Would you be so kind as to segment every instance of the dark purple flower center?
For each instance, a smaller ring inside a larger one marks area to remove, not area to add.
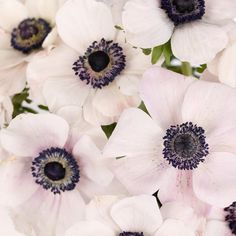
[[[205,13],[205,1],[203,0],[161,0],[161,7],[166,13],[176,26],[182,24],[202,19],[202,18]]]
[[[49,190],[55,194],[59,194],[65,191],[70,191],[74,189],[79,181],[80,177],[80,172],[79,167],[75,158],[68,152],[64,149],[51,147],[51,148],[44,150],[33,160],[31,169],[33,177],[35,178],[35,182],[43,187],[44,189]]]
[[[204,161],[206,156],[209,154],[209,148],[206,142],[205,132],[204,129],[196,125],[194,125],[190,122],[187,122],[180,125],[172,126],[166,131],[166,136],[163,137],[164,141],[164,145],[163,154],[165,159],[173,166],[178,169],[191,170],[197,167],[200,163]]]
[[[114,42],[110,40],[101,39],[100,41],[96,41],[91,44],[88,48],[84,55],[85,56],[80,56],[78,60],[74,63],[72,69],[74,70],[75,74],[80,80],[84,81],[93,88],[96,89],[98,88],[101,89],[105,86],[107,86],[114,81],[117,76],[125,69],[126,63],[126,57],[124,54],[123,49],[119,44]]]
[[[36,50],[41,48],[44,41],[47,36],[50,32],[51,31],[51,27],[49,23],[43,19],[28,18],[28,19],[23,20],[17,27],[13,29],[11,36],[11,44],[13,48],[22,52],[26,54],[31,52],[32,50]]]
[[[232,234],[236,235],[236,202],[233,202],[230,206],[225,208],[224,210],[226,213],[225,221],[226,221],[228,225],[230,230],[231,230]]]
[[[123,232],[118,235],[120,236],[144,236],[143,232],[138,233],[140,232]]]

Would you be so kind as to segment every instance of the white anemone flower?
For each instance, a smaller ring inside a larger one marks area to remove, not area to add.
[[[0,75],[1,86],[12,86],[11,90],[6,94],[10,95],[19,92],[25,87],[25,71],[27,64],[38,51],[45,49],[50,49],[57,39],[57,34],[55,26],[55,16],[57,11],[64,0],[54,0],[50,1],[44,0],[27,0],[23,2],[16,0],[0,0]]]
[[[132,194],[152,194],[159,190],[158,194],[163,199],[170,197],[180,198],[192,193],[203,202],[213,205],[224,207],[231,203],[235,198],[236,190],[236,175],[235,171],[236,159],[236,147],[235,143],[236,133],[236,109],[234,105],[236,101],[236,95],[235,90],[227,86],[217,83],[196,80],[158,67],[153,67],[145,72],[140,89],[141,96],[146,106],[150,116],[139,109],[131,108],[124,111],[113,133],[104,149],[104,157],[114,158],[114,173]]]
[[[101,140],[104,139],[104,132],[100,129],[100,136],[98,136],[98,131],[94,131],[94,127],[89,128],[86,136],[85,129],[77,130],[77,136],[71,133],[67,122],[62,118],[56,115],[50,114],[26,114],[20,115],[13,119],[7,128],[1,130],[1,141],[3,148],[12,155],[1,163],[0,179],[1,195],[0,197],[1,203],[12,208],[13,214],[13,218],[19,230],[29,236],[33,235],[34,230],[37,236],[57,236],[64,235],[64,230],[79,219],[83,219],[84,215],[85,204],[96,194],[103,194],[109,192],[109,185],[113,179],[113,175],[107,168],[105,163],[101,161],[101,152],[96,145],[97,140],[101,146]],[[111,187],[115,189],[116,185]]]
[[[228,39],[226,32],[221,28],[221,24],[225,24],[225,20],[234,19],[236,15],[236,0],[230,0],[221,1],[211,0],[133,0],[128,0],[124,8],[122,19],[127,39],[132,45],[144,48],[150,48],[164,44],[170,40],[173,54],[182,61],[187,61],[193,64],[203,64],[212,60],[218,52],[222,50],[226,46]]]
[[[187,225],[182,220],[174,219],[167,219],[163,220],[155,197],[143,195],[120,199],[115,199],[115,197],[98,197],[88,205],[87,221],[79,222],[73,226],[66,232],[66,236],[90,236],[94,235],[115,236],[180,236],[178,235],[187,236],[195,236],[193,229]]]
[[[230,22],[223,27],[227,29],[230,40],[227,46],[224,50],[217,54],[215,58],[210,62],[207,65],[207,71],[203,74],[202,78],[205,80],[209,77],[214,77],[215,75],[214,81],[217,82],[223,83],[234,88],[236,88],[236,32],[236,23],[234,22]],[[211,74],[213,75],[209,75],[209,71]]]
[[[115,28],[117,16],[113,16],[114,6],[112,8],[104,2],[93,0],[69,0],[59,9],[56,20],[58,32],[65,44],[62,44],[56,48],[47,56],[33,62],[29,65],[27,73],[28,81],[32,86],[37,85],[40,87],[49,109],[54,112],[63,106],[70,105],[76,105],[83,108],[83,115],[86,121],[95,124],[110,124],[116,121],[124,109],[130,107],[137,107],[141,101],[138,92],[138,84],[144,71],[150,64],[150,58],[144,55],[141,50],[134,48],[125,42],[125,38],[123,32]]]

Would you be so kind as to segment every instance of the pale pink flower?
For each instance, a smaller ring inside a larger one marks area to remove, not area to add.
[[[6,129],[1,130],[1,142],[3,147],[12,155],[0,164],[0,182],[1,194],[0,199],[2,204],[13,207],[13,219],[18,226],[19,230],[27,235],[32,235],[32,229],[39,236],[63,235],[65,229],[74,223],[79,219],[83,219],[85,204],[96,194],[103,194],[109,192],[109,185],[113,179],[113,174],[106,168],[106,163],[101,160],[101,152],[96,144],[97,140],[101,147],[102,140],[106,141],[103,131],[99,128],[95,128],[87,125],[87,132],[84,125],[77,126],[77,132],[75,132],[76,127],[73,125],[73,132],[69,129],[69,125],[65,120],[58,116],[51,114],[27,114],[17,116]],[[113,190],[117,186],[112,186]],[[112,189],[111,194],[115,193]]]
[[[140,93],[151,117],[142,111],[134,108],[125,110],[120,119],[117,126],[104,149],[104,157],[116,158],[114,170],[117,177],[132,194],[145,193],[152,194],[158,190],[161,199],[170,198],[182,199],[187,193],[192,193],[203,202],[224,207],[228,205],[235,199],[236,189],[236,174],[235,170],[236,160],[236,147],[235,143],[236,133],[236,110],[234,105],[236,101],[236,95],[235,90],[223,85],[210,82],[200,81],[156,67],[153,67],[147,71],[141,84]]]
[[[68,0],[61,8],[58,12],[56,19],[58,31],[61,38],[65,43],[54,49],[49,55],[38,60],[33,61],[28,68],[27,75],[30,86],[38,85],[44,99],[50,110],[54,112],[63,106],[71,105],[75,105],[82,108],[85,120],[93,124],[98,124],[103,125],[110,124],[116,121],[124,109],[130,107],[137,107],[141,101],[138,95],[138,84],[144,71],[150,64],[150,58],[144,55],[140,49],[135,49],[125,41],[124,33],[115,27],[117,17],[113,13],[114,7],[107,5],[101,1],[91,0]]]

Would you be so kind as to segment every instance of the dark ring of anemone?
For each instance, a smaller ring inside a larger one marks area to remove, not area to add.
[[[164,158],[174,167],[183,170],[192,170],[198,167],[201,162],[204,162],[205,158],[209,153],[209,147],[206,141],[205,132],[203,128],[193,124],[192,122],[187,122],[180,125],[172,126],[166,131],[166,136],[163,137],[164,141],[164,145],[163,154]]]
[[[202,19],[205,13],[205,1],[203,0],[161,0],[161,7],[166,13],[170,19],[175,25],[176,26],[186,23],[191,22]]]
[[[80,177],[80,173],[78,164],[74,157],[64,149],[51,147],[51,148],[44,150],[33,160],[31,170],[36,183],[42,186],[45,190],[49,190],[55,194],[59,194],[65,191],[70,191],[74,189],[79,181]]]
[[[140,232],[123,232],[118,235],[120,236],[144,236],[143,232],[139,233]]]
[[[50,32],[51,31],[51,27],[49,23],[43,19],[39,18],[40,19],[31,18],[27,18],[29,19],[26,19],[21,22],[20,23],[17,28],[14,28],[11,34],[11,46],[15,49],[24,53],[25,54],[29,53],[34,50],[40,49],[45,39]]]
[[[224,210],[227,214],[225,218],[225,220],[227,223],[232,233],[232,234],[236,235],[236,202],[233,202],[230,206],[225,208]]]
[[[100,89],[108,85],[125,69],[126,63],[126,57],[123,52],[123,48],[117,43],[115,43],[111,40],[107,42],[105,39],[101,39],[98,43],[98,41],[93,42],[88,48],[84,55],[85,56],[80,56],[78,60],[74,63],[72,68],[75,72],[75,75],[81,80],[86,82],[86,84],[90,84],[94,89],[98,88]]]

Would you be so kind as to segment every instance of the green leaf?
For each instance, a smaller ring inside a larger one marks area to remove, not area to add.
[[[116,161],[117,160],[121,159],[127,156],[118,156],[120,157],[116,157]]]
[[[181,71],[182,69],[182,74],[186,76],[191,76],[192,74],[192,68],[189,62],[182,62]]]
[[[154,47],[152,51],[152,58],[151,60],[152,64],[156,64],[160,58],[163,52],[163,45],[155,47]]]
[[[112,133],[116,126],[116,123],[113,123],[113,124],[105,126],[102,126],[102,128],[108,139],[110,137]]]
[[[149,48],[147,49],[142,49],[143,53],[146,55],[150,55],[152,51],[153,50]]]
[[[167,43],[164,45],[163,54],[165,58],[165,61],[167,65],[170,65],[171,61],[171,58],[173,54],[171,49],[171,45],[169,41],[168,43]]]
[[[117,25],[115,25],[115,28],[118,30],[123,30],[123,28],[121,26]]]

